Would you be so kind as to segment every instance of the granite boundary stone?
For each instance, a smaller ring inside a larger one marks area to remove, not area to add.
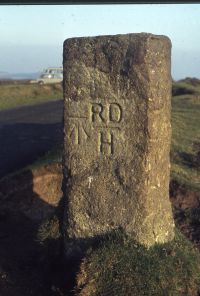
[[[138,242],[148,247],[158,243],[166,243],[174,238],[174,224],[171,205],[169,199],[169,186],[170,164],[169,156],[171,133],[170,117],[171,107],[171,43],[168,37],[145,33],[120,35],[76,38],[67,39],[64,43],[63,63],[64,67],[64,178],[65,214],[64,220],[65,242],[65,252],[67,256],[92,239],[103,235],[116,229],[121,228]]]

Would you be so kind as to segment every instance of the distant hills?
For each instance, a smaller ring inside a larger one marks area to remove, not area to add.
[[[29,80],[36,79],[40,76],[41,72],[22,73],[11,73],[0,71],[0,80]]]

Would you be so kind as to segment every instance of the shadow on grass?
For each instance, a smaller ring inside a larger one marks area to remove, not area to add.
[[[16,123],[18,124],[6,125],[0,128],[0,143],[1,141],[0,150],[0,178],[16,170],[23,168],[28,165],[32,163],[40,157],[56,146],[56,144],[60,144],[63,142],[63,138],[62,123],[45,124],[23,123]]]
[[[61,249],[61,242],[59,232],[60,227],[58,218],[60,211],[60,206],[56,207],[47,202],[35,193],[33,187],[33,177],[31,171],[26,171],[24,178],[24,184],[21,184],[21,191],[15,188],[15,183],[4,180],[0,182],[0,296],[50,296],[63,295],[60,290],[65,287],[64,282],[63,263]],[[52,221],[51,229],[54,223],[54,233],[49,233],[49,224],[45,221]],[[12,189],[8,186],[13,186]]]
[[[180,152],[171,152],[171,162],[176,163],[174,164],[179,164],[189,167],[187,168],[192,168],[196,169],[200,167],[200,150],[196,151],[193,152],[195,153]]]
[[[181,152],[180,151],[179,156],[181,160],[182,164],[188,166],[190,168],[192,168],[196,166],[195,164],[194,157],[193,155],[185,152]]]

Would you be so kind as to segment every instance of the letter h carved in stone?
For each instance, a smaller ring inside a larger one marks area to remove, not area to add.
[[[94,124],[99,124],[95,127],[101,128],[98,134],[98,152],[101,154],[110,155],[114,154],[114,131],[112,131],[116,128],[115,124],[117,124],[121,122],[122,118],[122,107],[117,103],[108,103],[103,105],[102,103],[92,103],[91,106],[91,122]]]

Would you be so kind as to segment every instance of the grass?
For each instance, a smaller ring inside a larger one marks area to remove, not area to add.
[[[62,91],[62,86],[60,83],[58,84],[41,85],[35,84],[30,84],[26,83],[22,84],[16,84],[12,83],[14,84],[0,84],[0,110],[3,110],[16,107],[35,104],[48,101],[62,99],[63,96]]]
[[[54,148],[47,152],[44,156],[39,158],[32,164],[27,167],[27,168],[32,169],[38,168],[42,166],[49,165],[55,163],[62,163],[63,146],[61,143],[60,145],[56,145]]]
[[[200,150],[200,132],[199,134],[200,126],[200,96],[199,98],[193,95],[182,95],[178,96],[174,96],[172,99],[172,132],[171,155],[171,164],[172,162],[171,178],[177,180],[178,182],[196,190],[200,190],[200,184],[199,171],[200,167],[197,161],[197,157]]]
[[[195,86],[193,85],[188,81],[181,81],[173,83],[172,95],[174,96],[188,94],[199,95],[200,93],[200,84]]]
[[[200,283],[200,254],[183,235],[176,231],[176,235],[173,241],[163,245],[157,245],[149,249],[140,245],[122,233],[112,236],[103,242],[95,249],[91,249],[83,260],[79,274],[77,276],[77,285],[75,295],[84,296],[143,296],[141,295],[150,296],[178,296],[182,295],[193,296],[198,296],[198,287]]]
[[[43,222],[38,229],[37,234],[37,241],[41,244],[45,244],[46,241],[53,240],[59,240],[61,236],[60,229],[60,225],[59,218],[57,213],[56,212],[53,216]]]

